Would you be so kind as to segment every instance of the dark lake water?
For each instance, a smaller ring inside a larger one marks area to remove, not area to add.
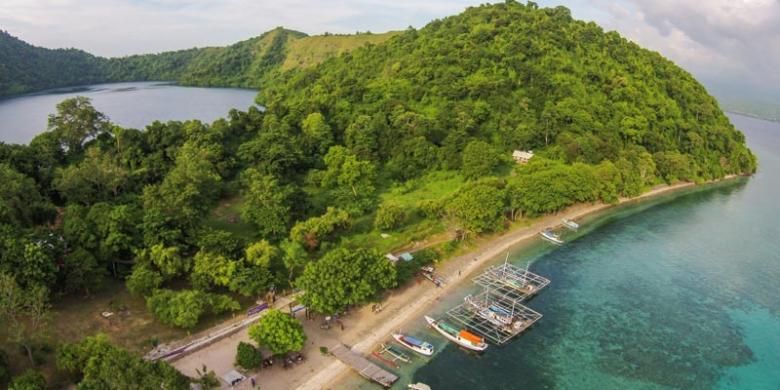
[[[124,127],[141,129],[156,120],[160,121],[197,119],[207,122],[226,116],[230,109],[245,110],[253,104],[257,91],[244,89],[183,87],[160,82],[137,82],[94,85],[17,97],[9,99],[0,100],[0,142],[13,143],[27,143],[36,135],[46,130],[48,115],[56,112],[56,104],[65,99],[77,96],[85,96],[91,98],[96,109],[104,113],[114,122]]]
[[[405,383],[420,381],[436,389],[721,389],[780,390],[780,188],[780,124],[733,115],[732,121],[746,133],[750,145],[760,158],[760,171],[754,177],[628,206],[584,221],[582,232],[565,236],[568,242],[557,249],[540,242],[510,256],[511,261],[522,266],[530,262],[532,270],[553,280],[550,285],[527,305],[545,316],[528,331],[504,346],[492,346],[481,357],[465,353],[420,324],[410,331],[444,349],[429,360],[418,358],[414,365],[400,370]],[[431,311],[439,315],[458,302],[473,288],[465,287]],[[374,387],[356,378],[349,386]]]

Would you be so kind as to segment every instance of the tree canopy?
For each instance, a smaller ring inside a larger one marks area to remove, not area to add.
[[[364,303],[381,291],[396,285],[396,269],[386,258],[374,250],[362,249],[351,250],[346,248],[338,248],[322,256],[320,260],[308,264],[303,273],[296,281],[296,286],[304,291],[301,300],[306,306],[318,312],[332,314],[343,310],[346,306]]]
[[[280,355],[295,351],[299,351],[304,347],[306,340],[306,336],[300,323],[294,318],[275,309],[269,309],[256,324],[251,326],[248,332],[250,337],[261,346],[267,347],[275,355]]]

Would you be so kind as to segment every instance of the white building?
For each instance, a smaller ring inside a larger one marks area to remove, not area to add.
[[[533,151],[525,151],[515,150],[512,155],[513,159],[518,163],[523,164],[527,163],[534,155]]]

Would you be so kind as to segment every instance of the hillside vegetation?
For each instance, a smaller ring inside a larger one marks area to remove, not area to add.
[[[565,7],[545,8],[511,2],[468,8],[463,14],[432,22],[420,30],[409,29],[377,44],[362,46],[309,67],[305,58],[287,72],[264,73],[285,63],[275,47],[291,47],[298,34],[283,29],[211,54],[181,52],[135,60],[137,74],[174,71],[177,62],[205,61],[191,72],[193,80],[243,83],[258,77],[268,79],[258,99],[267,109],[249,108],[208,125],[197,121],[154,123],[143,131],[113,126],[82,97],[61,102],[48,128],[28,145],[0,145],[0,297],[0,315],[12,319],[20,331],[7,340],[28,352],[14,360],[32,363],[45,335],[45,321],[34,321],[47,303],[62,296],[93,294],[105,281],[124,281],[129,292],[143,299],[160,324],[191,330],[206,318],[240,309],[240,300],[251,301],[271,290],[301,289],[300,302],[317,313],[332,314],[379,298],[383,291],[406,282],[422,264],[447,256],[472,236],[493,233],[580,202],[616,202],[619,197],[634,197],[660,183],[717,179],[729,174],[750,174],[756,170],[756,159],[710,95],[692,76],[666,59],[594,24],[573,20]],[[382,254],[436,235],[437,247],[415,253],[415,262],[391,265]],[[513,149],[533,149],[537,155],[526,165],[515,164],[510,157]],[[3,302],[25,302],[9,312]]]
[[[366,44],[383,42],[397,33],[311,36],[299,32],[278,28],[258,36],[229,46],[198,48],[153,54],[137,55],[109,59],[95,56],[83,51],[73,49],[55,50],[32,46],[0,30],[0,97],[61,87],[104,82],[145,81],[175,81],[183,85],[258,88],[274,73],[299,67],[310,67],[330,58]]]

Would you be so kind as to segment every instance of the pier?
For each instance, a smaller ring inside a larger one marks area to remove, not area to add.
[[[482,336],[492,343],[498,345],[504,344],[521,333],[542,318],[541,314],[521,304],[522,299],[518,299],[508,295],[497,294],[492,291],[487,290],[475,296],[469,296],[465,302],[451,309],[447,313],[448,317],[471,331]]]
[[[485,272],[473,279],[474,283],[497,294],[506,296],[519,301],[523,301],[537,293],[549,284],[550,280],[541,276],[531,272],[526,268],[521,268],[506,262],[503,264],[490,267]]]
[[[543,315],[522,304],[522,303],[550,284],[550,280],[531,272],[526,268],[521,268],[509,263],[507,258],[503,264],[490,267],[481,274],[473,279],[474,283],[483,288],[483,291],[473,296],[469,295],[465,298],[463,303],[449,310],[446,315],[452,320],[467,329],[480,335],[493,344],[500,345],[507,342],[527,329],[540,319]]]
[[[330,350],[331,355],[353,369],[366,379],[373,381],[387,388],[391,387],[399,378],[394,374],[371,362],[361,355],[353,351],[343,344],[339,343]]]

